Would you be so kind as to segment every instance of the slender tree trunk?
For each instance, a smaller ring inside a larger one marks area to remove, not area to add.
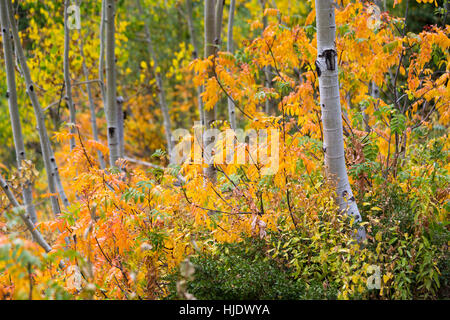
[[[235,4],[235,0],[231,0],[230,2],[229,15],[228,25],[227,36],[227,51],[231,53],[234,53],[233,42],[233,30],[234,22]],[[236,130],[236,123],[235,106],[232,100],[228,98],[227,104],[228,102],[228,110],[230,125],[233,130]]]
[[[26,160],[26,156],[18,107],[14,63],[11,40],[10,37],[10,31],[5,0],[0,0],[0,21],[2,30],[3,42],[3,46],[5,61],[7,84],[8,89],[7,93],[11,123],[13,134],[18,170],[21,170],[22,162]],[[26,180],[22,185],[23,193],[23,198],[27,214],[30,218],[33,224],[37,223],[37,216],[33,202],[32,187],[30,181]]]
[[[215,13],[214,8],[215,0],[205,0],[204,13],[204,22],[205,44],[204,57],[207,58],[215,54],[216,46],[215,40],[216,38],[215,24],[216,22],[215,17]],[[205,161],[209,164],[204,170],[205,175],[210,181],[215,182],[216,176],[216,171],[214,165],[210,156],[205,153]],[[204,113],[205,125],[206,129],[210,129],[215,119],[214,107],[208,110],[204,109]],[[203,142],[204,148],[213,143],[213,138],[203,134]],[[213,76],[210,70],[210,77]]]
[[[91,126],[94,140],[99,142],[97,122],[96,121],[96,112],[95,105],[92,93],[92,89],[91,84],[89,81],[89,72],[86,63],[86,59],[84,53],[83,41],[82,37],[81,28],[79,31],[79,45],[80,55],[82,59],[82,67],[84,76],[86,83],[86,87],[88,98],[90,113]],[[101,170],[105,168],[105,162],[103,154],[99,149],[97,152],[97,155]],[[100,84],[101,87],[104,84]]]
[[[153,62],[153,68],[155,75],[160,107],[163,114],[163,118],[166,138],[167,142],[167,150],[171,160],[173,147],[172,135],[171,122],[167,104],[165,90],[163,84],[163,77],[159,69],[159,65],[158,61],[157,56],[154,50],[153,43],[149,26],[145,17],[141,4],[140,0],[137,0],[137,4],[140,16],[144,19],[144,26],[147,45],[148,52]]]
[[[193,59],[197,59],[200,53],[197,44],[195,34],[195,30],[193,21],[192,10],[192,4],[191,0],[186,0],[187,18],[188,25],[191,43],[194,49],[193,55]],[[201,125],[204,125],[204,118],[203,105],[201,96],[202,90],[202,86],[198,86],[200,87],[197,87],[197,93],[198,109]]]
[[[317,44],[318,54],[316,65],[319,79],[320,102],[322,113],[322,119],[324,135],[324,140],[323,149],[325,153],[325,164],[329,178],[336,186],[339,206],[342,211],[354,217],[355,221],[361,221],[361,217],[350,186],[346,170],[342,122],[341,107],[340,103],[336,47],[335,42],[336,25],[335,24],[335,12],[333,0],[316,0]],[[358,238],[365,238],[365,233],[362,227],[358,232]]]
[[[75,127],[76,121],[76,112],[75,107],[73,103],[72,92],[72,88],[70,76],[70,64],[69,60],[70,42],[70,30],[68,24],[68,10],[67,10],[70,5],[70,0],[65,0],[64,9],[64,57],[63,61],[64,69],[64,78],[66,94],[65,96],[65,100],[68,105],[70,116],[70,124],[71,122],[70,133],[73,135],[70,139],[70,148],[71,152],[76,146],[75,141],[75,135],[76,131]]]
[[[222,28],[223,22],[223,12],[224,8],[225,0],[216,0],[215,15],[215,19],[216,21],[215,26],[216,36],[214,40],[218,47],[220,47],[221,43]]]
[[[106,0],[102,0],[101,7],[101,18],[99,35],[100,39],[99,65],[98,70],[98,75],[100,83],[101,95],[102,95],[103,105],[106,106],[106,97],[104,77],[105,59],[105,39],[106,7]]]
[[[120,156],[119,134],[118,121],[118,114],[116,96],[116,83],[115,60],[115,0],[106,0],[106,81],[107,79],[106,88],[106,106],[105,111],[107,123],[108,136],[108,143],[110,154],[110,164],[113,168]]]
[[[17,57],[19,61],[22,70],[26,85],[27,91],[34,109],[41,146],[45,168],[46,168],[49,190],[52,195],[50,197],[53,213],[58,216],[60,212],[60,208],[57,197],[53,194],[59,193],[64,205],[68,205],[68,201],[61,183],[59,172],[47,132],[45,125],[45,117],[37,96],[31,77],[26,58],[23,51],[14,17],[14,13],[11,1],[7,0],[7,9]]]

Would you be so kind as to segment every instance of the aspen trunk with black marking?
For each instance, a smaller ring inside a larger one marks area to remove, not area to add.
[[[228,25],[227,36],[227,51],[233,54],[234,50],[233,45],[233,30],[234,22],[235,4],[235,0],[231,0],[230,2],[229,15]],[[228,105],[228,110],[230,125],[233,130],[236,130],[236,122],[235,107],[234,102],[230,99],[228,97],[227,101]]]
[[[14,62],[11,39],[10,38],[10,30],[5,0],[0,0],[0,21],[2,30],[3,44],[3,48],[5,60],[7,87],[7,95],[12,129],[15,148],[18,170],[21,170],[22,163],[26,160],[26,156],[22,131],[17,100],[17,96],[15,75]],[[22,185],[23,199],[28,217],[30,218],[33,224],[37,223],[37,216],[33,202],[32,187],[31,182],[27,180]]]
[[[60,208],[57,196],[54,195],[58,193],[63,203],[67,207],[69,203],[64,191],[59,174],[58,168],[47,132],[45,124],[45,116],[42,109],[35,91],[35,87],[32,81],[26,58],[23,51],[15,21],[14,13],[11,0],[7,0],[7,8],[9,20],[14,42],[16,54],[22,71],[26,86],[26,90],[34,110],[43,157],[45,169],[46,169],[49,191],[52,195],[50,197],[53,213],[58,216],[60,212]]]
[[[70,76],[70,63],[69,59],[70,43],[70,30],[68,24],[68,7],[71,5],[70,0],[65,0],[64,9],[64,50],[63,67],[64,71],[65,93],[65,100],[68,106],[70,116],[69,120],[70,124],[70,132],[72,136],[69,141],[70,145],[71,152],[76,146],[75,141],[76,128],[74,127],[76,124],[76,115],[75,106],[73,102],[72,93],[72,88]]]
[[[223,13],[225,0],[216,0],[215,13],[215,21],[216,19],[215,28],[216,36],[214,40],[214,41],[220,49],[221,41],[222,30],[223,20]]]
[[[341,211],[346,213],[354,217],[355,221],[361,221],[361,217],[349,183],[345,161],[345,157],[343,133],[339,88],[337,58],[335,39],[336,32],[334,0],[316,0],[317,44],[318,55],[316,63],[317,72],[319,77],[319,84],[320,102],[322,114],[322,120],[324,136],[323,149],[325,153],[325,163],[328,177],[336,187],[338,202]],[[358,238],[363,239],[365,236],[364,228],[360,228],[358,232]]]
[[[140,0],[137,0],[137,6],[139,10],[140,15],[144,21],[144,28],[147,46],[148,53],[153,62],[153,68],[155,76],[156,81],[156,85],[158,92],[159,103],[163,116],[164,127],[167,144],[167,150],[171,160],[171,156],[173,148],[171,122],[167,103],[166,99],[166,95],[163,83],[163,76],[160,69],[158,59],[154,49],[149,25],[144,15],[144,12]]]
[[[107,124],[107,135],[110,154],[110,166],[114,167],[120,156],[119,134],[118,121],[118,108],[116,98],[116,91],[115,50],[115,0],[106,0],[106,77],[106,99],[105,112]]]
[[[216,45],[215,41],[216,37],[216,33],[215,26],[216,22],[215,15],[215,0],[205,0],[204,13],[204,22],[205,44],[204,55],[205,59],[211,56],[215,55]],[[204,158],[205,162],[209,164],[204,170],[204,174],[211,182],[215,182],[216,178],[216,171],[211,157],[205,153]],[[214,107],[208,110],[204,108],[205,129],[211,129],[212,125],[215,120],[215,116]],[[204,148],[214,143],[213,138],[203,134],[203,144]],[[210,72],[210,77],[214,76],[212,69]]]

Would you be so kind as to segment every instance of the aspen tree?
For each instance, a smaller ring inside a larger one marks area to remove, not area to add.
[[[7,90],[8,103],[14,142],[18,169],[21,170],[22,163],[26,160],[26,156],[20,119],[17,98],[14,62],[12,50],[12,45],[10,37],[10,31],[5,0],[1,0],[0,5],[0,21],[2,30],[3,46],[5,61],[7,84],[8,92]],[[23,191],[23,198],[27,213],[34,225],[37,221],[37,216],[33,202],[32,187],[30,181],[26,180],[22,185]]]
[[[65,0],[64,7],[64,48],[63,67],[64,71],[65,95],[65,100],[68,106],[70,117],[70,132],[72,135],[70,139],[70,148],[71,152],[76,146],[75,141],[75,135],[76,131],[75,127],[76,123],[76,115],[75,106],[73,102],[72,93],[72,86],[70,76],[70,64],[69,60],[70,44],[70,31],[68,23],[68,9],[70,5],[70,0]]]
[[[46,128],[45,123],[45,117],[35,90],[35,86],[32,80],[25,55],[20,40],[19,35],[15,21],[14,13],[11,0],[7,0],[7,10],[16,53],[26,85],[26,90],[34,110],[43,157],[44,164],[46,171],[49,190],[51,194],[50,199],[53,213],[58,216],[61,211],[58,200],[55,194],[58,193],[65,207],[69,206],[69,203],[63,187],[61,181],[57,164]]]
[[[215,26],[216,36],[214,40],[218,47],[220,47],[221,42],[221,38],[223,21],[223,13],[225,0],[216,0],[215,13]]]
[[[362,220],[354,197],[349,182],[346,168],[341,108],[340,101],[336,46],[335,42],[336,32],[334,0],[316,0],[317,50],[318,54],[316,62],[316,66],[319,79],[320,107],[321,106],[323,130],[324,136],[323,148],[325,155],[325,164],[327,171],[328,177],[336,186],[336,190],[340,209],[353,217],[358,223]],[[365,233],[362,227],[358,232],[358,238],[365,238]]]
[[[96,114],[95,106],[93,97],[92,92],[91,82],[89,80],[89,72],[86,63],[86,59],[84,53],[84,49],[81,29],[79,29],[79,45],[80,55],[82,59],[82,67],[83,73],[86,83],[86,89],[88,97],[89,106],[90,114],[91,126],[93,137],[95,141],[99,142]],[[105,169],[105,162],[103,154],[99,149],[97,155],[101,169]],[[103,84],[100,82],[101,89]],[[103,15],[103,9],[102,12]],[[102,97],[103,99],[103,94]]]

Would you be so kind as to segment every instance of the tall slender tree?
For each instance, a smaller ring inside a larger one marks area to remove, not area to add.
[[[268,65],[263,68],[264,74],[264,84],[266,88],[271,88],[272,86],[272,70],[271,66]],[[268,20],[267,15],[264,14],[265,8],[266,10],[267,0],[260,0],[263,15],[262,19],[263,23],[263,28],[262,33],[266,29],[268,24]],[[270,114],[275,108],[273,100],[269,98],[265,100],[265,110],[266,114]]]
[[[76,115],[75,106],[73,102],[72,91],[72,87],[70,75],[70,63],[69,59],[70,45],[70,29],[68,23],[68,9],[71,4],[70,0],[65,0],[64,7],[64,50],[63,67],[64,71],[65,95],[65,100],[68,106],[70,117],[70,124],[71,122],[70,132],[72,135],[70,139],[70,150],[74,149],[76,145],[75,140],[75,135],[76,131],[75,127],[76,121]]]
[[[115,166],[116,162],[120,157],[119,133],[118,120],[118,107],[116,99],[116,91],[115,48],[115,0],[106,0],[106,6],[105,10],[106,24],[106,101],[105,110],[107,125],[107,135],[110,154],[110,165]]]
[[[98,130],[97,121],[96,110],[92,92],[91,80],[90,82],[89,77],[89,71],[86,64],[86,58],[84,52],[84,48],[82,35],[81,28],[77,31],[79,31],[79,36],[78,38],[80,55],[82,59],[82,67],[83,73],[86,83],[86,88],[88,99],[90,114],[91,127],[94,140],[99,142]],[[105,168],[105,162],[103,154],[99,149],[97,155],[101,170]],[[101,89],[102,87],[102,83],[100,83]],[[79,1],[76,2],[79,4]],[[103,9],[102,12],[103,15]]]
[[[8,103],[14,142],[18,169],[20,170],[23,162],[26,160],[26,156],[22,131],[17,100],[17,96],[15,75],[14,62],[11,39],[10,38],[10,30],[7,12],[6,0],[1,0],[0,5],[0,21],[2,30],[3,44],[3,48],[5,60],[6,73],[8,93]],[[22,185],[23,191],[23,198],[27,213],[34,225],[37,221],[37,216],[33,202],[32,187],[30,181],[26,180]]]
[[[204,13],[204,26],[205,42],[204,57],[207,58],[215,54],[216,46],[216,32],[215,28],[216,24],[215,13],[215,0],[205,0]],[[210,181],[214,182],[216,178],[216,171],[213,163],[209,156],[205,152],[205,159],[209,164],[204,170],[204,174]],[[204,107],[204,112],[205,128],[210,130],[215,118],[215,112],[214,107],[208,110]],[[203,134],[203,144],[205,147],[213,143],[213,137]],[[210,77],[214,75],[212,69],[210,72]]]
[[[17,27],[15,21],[14,12],[11,0],[7,0],[7,10],[16,53],[26,85],[26,90],[34,110],[41,147],[43,156],[44,164],[46,171],[49,190],[51,194],[50,198],[54,214],[59,216],[60,210],[59,203],[56,194],[58,193],[65,207],[68,207],[69,203],[60,179],[59,171],[47,131],[45,124],[45,116],[40,104],[35,90],[35,86],[31,78],[30,71],[28,67],[27,60],[23,51]]]
[[[325,164],[329,178],[336,186],[339,206],[342,211],[354,217],[355,221],[361,221],[361,217],[354,197],[350,186],[346,168],[343,133],[342,118],[340,100],[336,46],[335,39],[336,35],[335,12],[335,2],[332,0],[316,0],[317,50],[318,54],[316,62],[316,67],[319,78],[319,88],[324,138],[323,147],[325,154]],[[364,229],[360,228],[358,232],[358,238],[365,238]]]

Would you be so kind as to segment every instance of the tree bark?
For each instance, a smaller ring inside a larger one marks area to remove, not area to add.
[[[73,103],[72,92],[72,88],[70,76],[70,64],[69,60],[70,42],[70,30],[68,24],[68,10],[67,10],[70,5],[70,0],[65,0],[64,9],[64,57],[63,61],[64,71],[65,93],[66,91],[65,100],[69,108],[70,118],[70,133],[73,135],[70,139],[70,148],[71,152],[76,146],[75,141],[75,137],[76,131],[75,127],[76,121],[76,112],[75,107]]]
[[[327,171],[328,177],[335,185],[338,198],[338,203],[341,210],[354,217],[355,221],[361,222],[361,217],[350,186],[347,173],[345,159],[342,119],[339,92],[339,88],[336,47],[335,42],[336,25],[335,24],[335,10],[333,0],[316,0],[317,43],[318,55],[316,63],[317,72],[319,76],[320,106],[321,105],[324,140],[323,148],[325,155],[325,164]],[[358,238],[365,238],[364,228],[360,228],[358,231]]]
[[[21,170],[22,162],[26,160],[26,156],[21,125],[17,100],[17,96],[15,74],[13,54],[12,49],[12,45],[10,37],[10,30],[7,12],[7,8],[5,0],[0,0],[0,21],[2,30],[4,57],[5,55],[5,61],[7,84],[8,89],[7,93],[9,109],[17,162],[17,166],[19,171]],[[25,181],[22,186],[23,192],[23,198],[27,213],[34,225],[37,222],[37,217],[34,204],[33,203],[32,186],[30,181]]]
[[[234,22],[235,4],[235,0],[231,0],[230,2],[229,15],[228,25],[227,36],[227,51],[233,54],[234,50],[233,45],[233,30]],[[233,130],[236,130],[236,122],[235,107],[234,102],[230,99],[227,100],[228,106],[228,110],[230,125]]]
[[[110,154],[110,166],[114,167],[120,156],[119,134],[118,121],[118,114],[116,98],[116,87],[115,56],[115,0],[106,0],[106,81],[107,79],[106,88],[106,104],[105,112],[107,123],[107,128],[108,132],[107,135]]]
[[[264,81],[264,85],[267,89],[272,87],[272,68],[269,66],[265,66],[263,69],[265,77]],[[267,0],[260,0],[261,5],[263,14],[262,20],[263,22],[263,29],[262,34],[267,27],[268,23],[268,19],[266,15],[264,15],[264,12],[266,8]],[[265,113],[269,115],[275,109],[273,101],[269,98],[265,100]]]
[[[223,12],[224,8],[225,0],[216,0],[215,14],[215,18],[216,22],[215,25],[216,37],[214,40],[218,47],[220,47],[221,43],[222,28],[223,22]]]
[[[60,214],[60,208],[58,200],[54,194],[58,193],[59,194],[64,205],[67,207],[69,203],[61,183],[59,172],[47,132],[45,124],[45,116],[39,102],[31,77],[26,58],[22,48],[15,20],[14,13],[11,1],[7,0],[7,9],[16,52],[19,63],[22,70],[26,85],[26,90],[34,109],[44,162],[47,175],[47,179],[50,193],[52,194],[50,197],[53,212],[56,216]]]

